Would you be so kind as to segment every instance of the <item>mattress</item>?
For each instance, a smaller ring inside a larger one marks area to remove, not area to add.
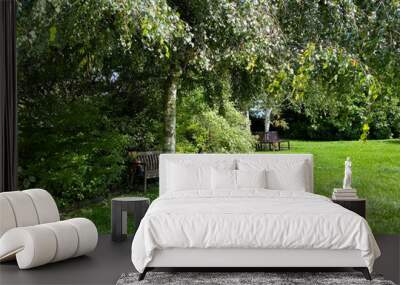
[[[136,269],[140,272],[151,262],[157,251],[168,249],[292,249],[358,250],[367,267],[372,271],[374,261],[380,254],[379,249],[368,225],[364,218],[332,202],[328,198],[308,192],[268,190],[262,189],[248,189],[239,191],[212,193],[195,191],[173,192],[165,194],[154,201],[142,221],[137,231],[132,244],[132,261]]]

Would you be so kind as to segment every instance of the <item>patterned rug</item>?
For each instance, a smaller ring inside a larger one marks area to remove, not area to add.
[[[197,284],[228,285],[264,284],[269,285],[290,285],[307,284],[348,285],[352,284],[385,285],[396,285],[392,281],[384,280],[382,276],[378,275],[373,275],[373,281],[366,280],[361,273],[357,272],[277,272],[187,272],[148,272],[144,280],[138,282],[138,273],[134,273],[122,274],[116,284],[119,285],[138,285],[155,284],[159,285],[170,284],[174,285]]]

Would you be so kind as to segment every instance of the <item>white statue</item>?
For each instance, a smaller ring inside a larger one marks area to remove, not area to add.
[[[347,157],[347,159],[345,162],[345,173],[343,183],[343,189],[352,189],[351,185],[352,181],[352,165],[350,157]]]

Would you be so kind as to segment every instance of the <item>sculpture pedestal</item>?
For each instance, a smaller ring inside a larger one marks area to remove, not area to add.
[[[358,199],[357,192],[357,190],[355,189],[348,189],[338,188],[334,188],[333,194],[332,195],[332,199],[349,200],[351,200]]]

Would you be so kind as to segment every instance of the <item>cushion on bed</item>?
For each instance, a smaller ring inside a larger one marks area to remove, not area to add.
[[[267,188],[268,184],[267,183],[267,171],[264,169],[260,170],[236,170],[237,181],[237,185],[238,189],[248,188],[252,188],[261,189]]]
[[[199,190],[211,190],[212,186],[211,175],[212,167],[202,166],[191,166],[189,167],[185,165],[173,163],[170,163],[169,168],[169,173],[168,184],[167,186],[170,191],[176,191]]]
[[[207,159],[194,159],[196,155],[188,155],[188,157],[173,159],[167,163],[166,167],[168,175],[165,177],[166,187],[167,191],[190,191],[192,190],[211,191],[215,190],[215,186],[213,182],[213,169],[218,171],[227,170],[228,172],[236,169],[236,159],[224,159],[211,162]],[[231,190],[232,183],[219,179],[216,188],[222,188]]]
[[[267,187],[265,188],[276,190],[303,191],[306,191],[309,182],[307,178],[306,171],[306,163],[302,161],[283,160],[285,159],[270,161],[272,160],[252,159],[240,159],[237,161],[238,169],[243,170],[253,171],[261,169],[267,169]]]
[[[307,183],[304,174],[304,166],[300,165],[289,170],[284,170],[274,169],[267,171],[268,189],[280,190],[301,191],[306,191]]]
[[[233,191],[237,189],[237,187],[236,170],[228,169],[222,169],[212,168],[212,189],[215,191]]]

